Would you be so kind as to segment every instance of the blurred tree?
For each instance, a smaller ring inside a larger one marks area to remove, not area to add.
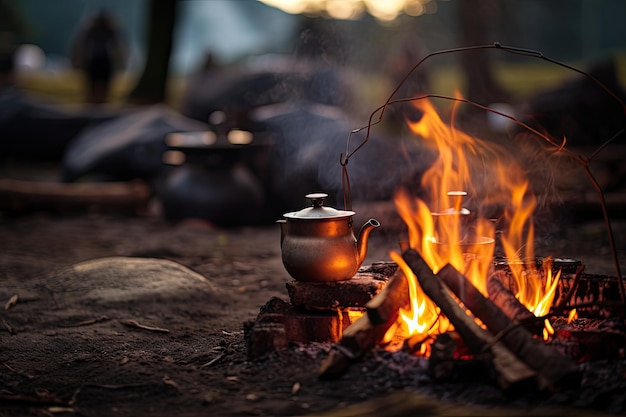
[[[466,77],[467,85],[466,98],[472,101],[486,105],[501,102],[508,102],[509,95],[496,80],[493,70],[493,59],[487,50],[474,50],[468,52],[464,52],[460,54],[461,65]],[[463,0],[458,3],[459,11],[459,33],[461,46],[473,46],[493,44],[492,34],[489,29],[495,26],[502,18],[498,0]]]
[[[173,32],[176,20],[176,12],[177,0],[149,0],[148,36],[148,46],[144,69],[138,82],[127,98],[129,102],[140,104],[161,102],[165,101],[169,63],[173,40]]]
[[[23,15],[17,7],[8,0],[0,0],[0,32],[10,32],[19,35],[25,34],[28,30],[28,25]]]

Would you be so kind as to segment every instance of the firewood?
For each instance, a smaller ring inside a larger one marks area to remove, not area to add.
[[[539,319],[522,304],[508,288],[498,279],[492,276],[487,283],[487,290],[489,298],[494,304],[498,306],[503,313],[512,320],[516,320],[520,323],[532,333],[539,335],[543,329],[543,320]]]
[[[504,344],[518,357],[537,373],[539,388],[544,389],[557,390],[563,388],[579,386],[581,381],[581,373],[576,364],[539,340],[532,337],[530,332],[507,317],[492,301],[485,297],[459,272],[451,265],[447,264],[437,275],[454,293],[473,314],[483,322],[490,332],[499,336]],[[405,257],[411,261],[408,265],[425,263],[417,252],[413,251]]]
[[[341,340],[334,345],[327,359],[323,362],[318,375],[323,379],[336,379],[343,375],[351,363],[380,343],[388,330],[397,320],[400,308],[407,306],[409,302],[408,293],[408,287],[405,276],[401,270],[397,269],[383,290],[374,296],[366,305],[366,313],[349,326],[343,333]]]
[[[364,354],[369,351],[380,342],[389,328],[397,318],[397,311],[395,316],[391,317],[389,321],[382,324],[373,325],[370,320],[367,313],[350,325],[343,334],[342,338],[338,343],[334,345],[328,356],[321,366],[318,375],[322,379],[336,379],[342,376],[347,370],[351,363],[359,358]]]
[[[534,377],[535,373],[527,366],[517,358],[501,343],[490,334],[479,326],[465,311],[453,297],[450,291],[441,280],[437,278],[430,268],[415,250],[410,249],[402,253],[403,259],[415,274],[423,290],[448,318],[469,349],[476,354],[483,353],[488,349],[493,356],[493,364],[498,374],[500,386],[505,389],[522,384]]]
[[[380,343],[388,329],[397,319],[400,308],[408,305],[408,285],[404,275],[399,269],[390,280],[385,289],[375,296],[366,306],[366,314],[347,328],[339,343],[335,344],[326,359],[321,365],[318,376],[323,379],[336,379],[342,376],[353,362]],[[472,318],[467,315],[451,296],[449,292],[442,288],[441,293],[445,303],[455,310],[448,313],[455,318],[451,320],[457,331],[464,337],[464,341],[474,353],[482,353],[487,349],[493,356],[494,366],[498,373],[500,386],[505,389],[526,381],[534,377],[534,372],[512,354],[499,342],[476,324]],[[434,285],[441,284],[426,265]]]
[[[343,333],[341,340],[335,345],[322,365],[319,372],[319,377],[325,379],[336,379],[343,375],[351,363],[380,343],[389,328],[394,324],[398,317],[400,308],[404,307],[409,304],[407,282],[402,271],[398,269],[390,279],[384,289],[374,296],[366,305],[366,313],[349,326]]]
[[[376,325],[385,323],[389,321],[391,317],[395,317],[400,308],[405,308],[410,304],[407,281],[402,271],[398,269],[388,282],[381,292],[374,297],[369,301],[365,305],[367,313],[372,324]]]

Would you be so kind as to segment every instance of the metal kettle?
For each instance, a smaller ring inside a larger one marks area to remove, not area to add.
[[[323,202],[327,195],[323,193],[316,193],[305,196],[311,200],[312,206],[296,212],[284,213],[285,219],[278,220],[281,226],[281,250],[283,264],[290,275],[295,279],[300,281],[327,282],[347,280],[353,277],[366,257],[369,233],[375,228],[379,227],[380,223],[374,219],[370,219],[361,227],[357,239],[353,231],[353,211],[338,210],[330,207],[323,206]]]

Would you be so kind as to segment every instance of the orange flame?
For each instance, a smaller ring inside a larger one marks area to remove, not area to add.
[[[487,295],[486,285],[492,264],[495,241],[495,226],[488,216],[489,210],[500,209],[503,213],[502,247],[510,261],[519,300],[536,315],[546,315],[552,303],[560,272],[553,279],[550,260],[544,263],[545,284],[535,266],[533,247],[534,234],[532,216],[537,201],[530,191],[522,170],[511,155],[494,143],[487,143],[456,129],[452,123],[445,123],[429,100],[417,100],[414,105],[422,114],[420,121],[408,123],[412,131],[437,153],[436,160],[422,176],[421,187],[426,196],[422,199],[411,195],[405,189],[397,190],[394,200],[398,213],[407,225],[410,247],[418,251],[435,274],[448,263],[462,272],[483,295]],[[439,309],[424,294],[411,271],[399,255],[391,253],[392,258],[399,264],[409,281],[411,305],[409,311],[401,311],[402,326],[408,334],[426,336],[449,330],[447,319],[444,326]],[[471,213],[463,207],[463,199],[467,194],[476,205],[477,214]],[[452,109],[452,116],[456,112],[457,102]],[[523,264],[521,259],[533,259]]]
[[[554,335],[555,332],[553,327],[548,319],[545,319],[544,322],[543,336],[543,340],[548,341],[550,337],[550,336]]]
[[[391,254],[392,260],[397,262],[408,282],[410,301],[410,308],[407,310],[401,308],[400,315],[402,319],[401,323],[406,326],[407,334],[412,335],[412,334],[427,335],[439,318],[439,308],[434,305],[424,293],[411,269],[406,264],[400,255],[393,253]]]

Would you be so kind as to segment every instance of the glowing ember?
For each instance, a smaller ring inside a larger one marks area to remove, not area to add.
[[[426,100],[417,100],[414,106],[423,114],[420,120],[409,124],[413,132],[437,153],[437,159],[422,176],[421,187],[426,194],[423,199],[411,195],[405,190],[398,190],[394,199],[398,212],[408,227],[410,246],[419,252],[435,274],[448,263],[462,272],[483,295],[487,295],[486,286],[492,264],[495,241],[495,227],[488,214],[496,210],[502,213],[501,223],[503,227],[501,240],[504,253],[509,260],[516,285],[516,298],[537,316],[545,315],[551,306],[560,274],[552,275],[552,263],[550,259],[543,263],[543,272],[536,269],[533,247],[534,231],[531,217],[537,201],[530,191],[522,169],[512,156],[500,146],[470,136],[443,121],[432,104]],[[391,258],[399,264],[409,281],[411,306],[409,310],[401,312],[401,327],[407,336],[418,335],[425,337],[450,330],[447,320],[442,324],[438,308],[424,294],[400,255],[393,253]],[[463,208],[464,197],[472,198],[475,213]],[[550,335],[551,324],[546,320],[546,337]],[[456,110],[456,104],[452,110],[452,117]],[[523,262],[528,258],[533,262]]]
[[[362,311],[354,310],[348,310],[347,312],[350,323],[353,323],[361,317],[362,317],[364,313]]]

